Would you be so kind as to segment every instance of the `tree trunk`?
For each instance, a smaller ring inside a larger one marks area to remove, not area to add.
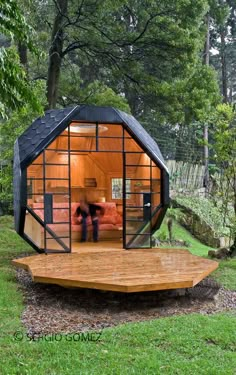
[[[229,94],[228,101],[231,105],[233,102],[233,84],[232,79],[233,81],[232,75],[230,81],[231,81],[230,84],[230,89]]]
[[[22,64],[28,74],[28,61],[27,50],[27,46],[23,43],[20,41],[18,43],[18,52],[20,60],[21,65]]]
[[[226,56],[226,52],[225,33],[225,29],[226,28],[222,27],[220,32],[221,44],[220,52],[221,54],[221,61],[222,79],[222,91],[224,104],[228,102],[228,98],[227,87],[228,86],[227,81],[227,71]]]
[[[230,249],[231,251],[231,255],[232,257],[236,257],[236,221],[234,224],[234,235],[233,242],[234,240],[233,244]],[[234,192],[234,200],[233,204],[234,210],[234,216],[236,220],[236,174],[234,174],[233,186]]]
[[[206,190],[206,195],[208,195],[209,191],[209,155],[208,138],[208,124],[205,124],[204,127],[204,165],[205,169],[204,174],[204,186]]]
[[[210,17],[209,12],[206,16],[205,23],[206,21],[206,29],[207,27],[206,33],[206,37],[204,49],[203,60],[203,64],[205,65],[209,65],[209,61],[210,53],[209,54],[210,48]]]
[[[51,46],[49,52],[49,60],[47,82],[47,94],[46,92],[48,104],[47,109],[51,109],[56,107],[58,92],[58,87],[60,76],[61,65],[63,45],[64,39],[63,41],[64,36],[63,25],[64,18],[67,14],[68,0],[57,0],[57,13],[55,17],[52,32],[51,42]]]
[[[209,170],[208,166],[209,162],[209,157],[208,136],[208,124],[205,124],[204,127],[204,164],[205,168],[204,175],[204,179],[203,184],[206,190],[206,195],[208,195],[209,191]],[[205,65],[209,65],[210,47],[210,17],[209,12],[206,16],[206,26],[207,28],[205,45],[204,52],[203,62]]]

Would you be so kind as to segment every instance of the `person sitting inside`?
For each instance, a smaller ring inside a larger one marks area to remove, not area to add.
[[[80,201],[80,206],[76,209],[76,213],[77,217],[81,216],[82,228],[82,233],[81,242],[83,242],[87,241],[87,218],[90,214],[93,227],[93,240],[94,242],[98,242],[98,211],[102,216],[104,213],[104,209],[100,206],[96,204],[92,203],[88,203],[85,199],[81,200]]]

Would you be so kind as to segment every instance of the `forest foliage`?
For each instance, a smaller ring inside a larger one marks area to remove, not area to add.
[[[0,0],[0,114],[1,118],[0,145],[2,163],[0,181],[2,189],[0,193],[2,199],[11,199],[11,194],[13,144],[16,138],[43,110],[81,103],[113,106],[133,114],[147,129],[156,140],[162,133],[169,139],[175,141],[187,150],[191,141],[197,146],[199,138],[203,139],[203,132],[212,127],[214,135],[204,141],[205,147],[211,146],[210,155],[217,154],[217,158],[211,160],[221,168],[222,162],[219,152],[219,132],[222,114],[217,106],[224,101],[232,113],[232,118],[226,120],[229,127],[220,140],[226,148],[236,134],[229,129],[235,128],[235,115],[232,109],[236,99],[236,61],[235,57],[236,5],[235,0],[143,0],[106,0],[102,1],[90,0]],[[166,146],[166,154],[170,153],[173,143],[170,141]]]

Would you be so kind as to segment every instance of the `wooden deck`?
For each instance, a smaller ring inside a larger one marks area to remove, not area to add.
[[[109,253],[112,251],[124,251],[121,241],[112,241],[106,240],[108,241],[100,241],[96,243],[92,242],[83,242],[85,243],[73,242],[72,245],[72,253],[85,253],[99,252],[108,251]]]
[[[178,249],[144,249],[124,250],[120,248],[121,244],[111,247],[107,246],[98,244],[79,244],[73,250],[72,254],[41,254],[13,260],[15,266],[29,270],[35,282],[56,284],[67,287],[75,287],[88,288],[124,292],[136,292],[183,288],[188,288],[194,286],[218,267],[217,262],[192,255],[188,250]]]

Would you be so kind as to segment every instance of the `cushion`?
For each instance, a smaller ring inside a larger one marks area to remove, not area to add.
[[[42,209],[33,209],[34,213],[39,216],[43,221],[44,219],[44,210]]]
[[[79,206],[80,204],[77,202],[72,202],[71,205],[71,214],[72,216],[76,214],[76,210]]]
[[[115,216],[117,214],[116,203],[112,202],[107,202],[103,203],[96,203],[99,205],[104,208],[104,215],[111,216]]]
[[[116,224],[122,224],[123,223],[123,219],[121,215],[117,213],[116,218]]]
[[[71,215],[71,223],[72,225],[76,225],[80,224],[78,216],[74,215]]]
[[[103,215],[105,216],[100,216],[99,219],[99,223],[102,224],[114,224],[115,226],[116,222],[116,217],[114,216]]]
[[[68,222],[69,218],[69,208],[61,208],[57,209],[53,209],[53,220],[54,224],[56,222]]]

